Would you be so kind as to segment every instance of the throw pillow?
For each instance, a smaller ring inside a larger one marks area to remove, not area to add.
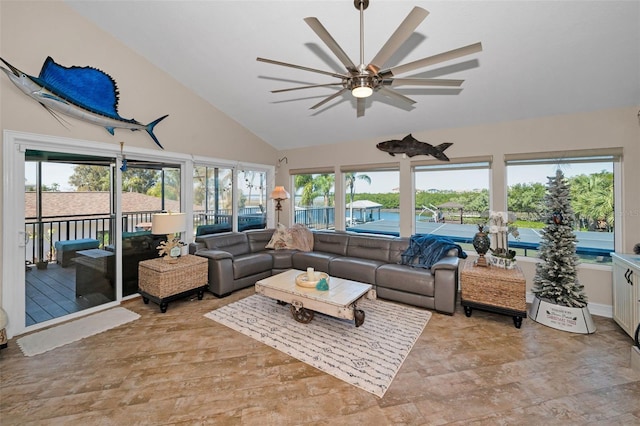
[[[286,249],[292,242],[292,237],[286,226],[279,223],[276,229],[273,234],[271,239],[265,248],[270,249],[275,249],[277,250],[282,249]]]

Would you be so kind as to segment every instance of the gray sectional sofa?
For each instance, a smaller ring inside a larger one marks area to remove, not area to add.
[[[224,297],[237,290],[253,285],[259,280],[292,268],[302,270],[310,267],[337,277],[372,284],[380,298],[434,310],[448,314],[454,314],[458,285],[458,259],[456,250],[449,250],[445,257],[428,269],[401,264],[401,256],[409,244],[409,238],[372,236],[342,232],[313,232],[314,243],[313,251],[275,250],[265,248],[273,235],[274,229],[264,229],[199,236],[190,246],[190,253],[209,259],[208,278],[209,290],[218,297]]]

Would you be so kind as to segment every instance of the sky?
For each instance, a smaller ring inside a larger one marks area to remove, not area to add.
[[[465,170],[463,171],[446,171],[435,173],[423,173],[416,175],[416,189],[421,190],[435,189],[440,190],[452,190],[459,191],[489,188],[489,174],[487,170]],[[554,176],[558,165],[536,165],[534,166],[513,166],[508,168],[508,185],[511,186],[520,183],[532,183],[539,182],[547,185],[547,176]],[[372,182],[370,186],[366,181],[356,179],[355,193],[384,193],[391,192],[400,185],[397,172],[362,172],[370,177]],[[603,170],[613,171],[611,162],[609,163],[575,163],[562,166],[562,170],[567,178],[582,174],[590,174],[599,172]]]
[[[467,170],[463,171],[448,171],[438,176],[431,173],[424,173],[416,177],[416,188],[420,190],[434,189],[443,190],[471,190],[489,187],[488,172],[484,170]],[[371,185],[362,180],[356,179],[355,193],[386,193],[391,192],[399,186],[399,176],[397,172],[361,172],[371,178]],[[547,183],[546,176],[555,175],[557,165],[538,165],[534,166],[524,166],[510,167],[508,174],[508,186],[520,183],[532,183],[536,182]],[[68,184],[68,180],[73,172],[73,166],[65,164],[45,163],[43,167],[43,183],[49,186],[54,183],[58,183],[61,191],[72,191],[73,187]],[[599,172],[603,170],[612,171],[612,163],[591,164],[587,163],[575,163],[570,165],[563,165],[562,169],[566,177],[570,177],[581,174],[589,174]],[[35,184],[35,163],[27,162],[25,166],[25,176],[27,184]]]

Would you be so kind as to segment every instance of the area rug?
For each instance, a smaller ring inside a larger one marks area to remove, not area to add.
[[[25,356],[34,356],[79,340],[97,334],[138,319],[140,315],[121,307],[111,309],[68,322],[39,332],[34,333],[18,339],[17,343]]]
[[[311,323],[303,324],[295,321],[291,314],[289,305],[281,306],[272,299],[256,294],[207,313],[206,317],[242,333],[287,354],[320,370],[377,396],[382,397],[432,315],[427,311],[383,301],[365,299],[358,303],[358,308],[365,311],[365,322],[356,328],[353,321],[344,320],[317,313]]]

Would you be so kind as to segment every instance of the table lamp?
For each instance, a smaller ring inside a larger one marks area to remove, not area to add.
[[[185,213],[158,213],[152,215],[152,234],[163,234],[167,236],[167,241],[161,243],[158,247],[160,256],[168,255],[174,260],[180,256],[182,243],[180,241],[180,236],[175,235],[186,230],[186,217]]]
[[[279,215],[282,208],[281,202],[286,199],[290,199],[290,196],[283,186],[276,186],[271,194],[271,198],[277,202],[275,208],[277,212],[277,222],[280,223],[279,219]]]

